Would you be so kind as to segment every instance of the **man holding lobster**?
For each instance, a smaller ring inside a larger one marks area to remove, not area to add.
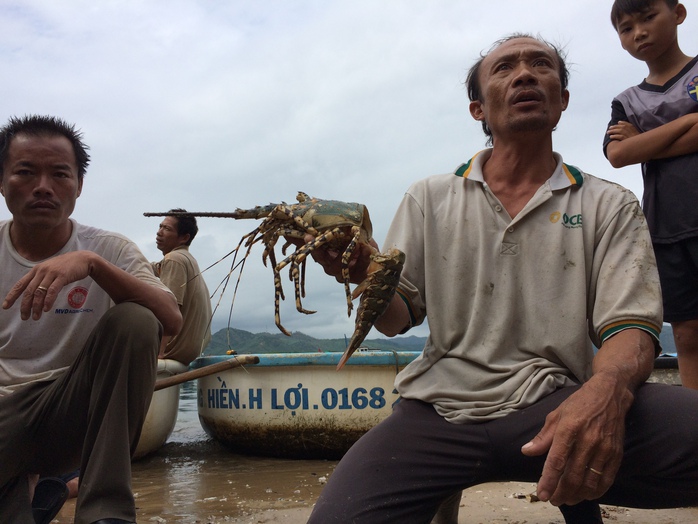
[[[406,192],[383,246],[403,251],[407,257],[396,294],[375,327],[391,337],[427,320],[431,331],[422,355],[400,373],[395,382],[401,398],[392,415],[362,437],[342,459],[316,504],[309,523],[429,523],[441,503],[465,488],[490,481],[536,481],[538,498],[559,507],[568,523],[602,522],[599,503],[636,507],[670,507],[698,505],[698,391],[646,383],[659,350],[658,337],[662,324],[661,298],[655,261],[644,217],[633,193],[565,164],[552,147],[552,133],[569,102],[568,71],[560,49],[542,40],[518,33],[500,41],[471,68],[467,83],[472,117],[482,125],[492,147],[479,153],[452,173],[420,180]],[[341,264],[335,253],[318,249],[312,254],[329,275],[339,277]],[[360,283],[366,276],[368,249],[352,260],[351,281]]]

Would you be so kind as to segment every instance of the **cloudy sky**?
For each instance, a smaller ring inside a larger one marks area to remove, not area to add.
[[[468,0],[230,0],[226,1],[0,0],[0,119],[31,113],[56,115],[77,124],[91,148],[92,161],[74,217],[80,222],[121,232],[136,242],[151,261],[160,258],[153,239],[160,220],[142,215],[181,206],[191,211],[225,211],[282,201],[293,202],[299,190],[317,197],[366,203],[371,213],[375,238],[381,244],[400,199],[411,182],[429,175],[451,171],[486,145],[479,124],[471,119],[463,83],[469,67],[492,42],[515,31],[537,34],[566,48],[571,69],[570,104],[555,134],[555,147],[568,163],[631,188],[639,198],[643,189],[638,168],[613,169],[602,156],[601,143],[614,95],[645,77],[646,67],[622,51],[608,19],[611,0],[578,2],[498,0],[479,2]],[[309,268],[306,306],[319,312],[307,317],[296,312],[290,299],[282,308],[282,322],[290,330],[325,338],[340,338],[353,332],[353,319],[347,319],[342,287],[314,266]],[[231,326],[256,332],[274,332],[272,273],[261,265],[261,248],[256,248],[245,268],[231,318]],[[228,253],[258,222],[203,218],[192,250],[203,269]],[[680,44],[688,55],[698,51],[692,2],[687,2],[690,17],[680,30]],[[225,260],[204,274],[212,293],[231,266]],[[222,296],[213,330],[227,325],[232,295]],[[9,218],[2,205],[0,219]],[[411,334],[426,334],[424,326]]]

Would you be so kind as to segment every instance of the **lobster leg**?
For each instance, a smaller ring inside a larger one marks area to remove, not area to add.
[[[340,228],[335,228],[334,230],[330,230],[315,238],[315,240],[298,248],[291,261],[291,277],[294,282],[294,286],[296,299],[296,307],[299,312],[308,313],[302,306],[301,301],[301,297],[305,296],[305,288],[304,284],[305,278],[305,270],[307,257],[312,251],[336,238],[340,238],[344,235]],[[316,311],[309,311],[310,314]]]
[[[299,312],[310,314],[315,312],[306,310],[302,307],[301,298],[301,283],[303,279],[301,277],[301,264],[304,264],[307,257],[312,251],[336,238],[340,238],[345,235],[339,227],[324,233],[318,236],[312,241],[300,247],[291,255],[277,265],[274,271],[278,272],[287,265],[291,264],[291,278],[294,283],[296,302],[296,307]]]
[[[275,267],[273,271],[273,275],[275,291],[275,298],[274,302],[275,308],[275,323],[278,329],[287,336],[291,336],[291,333],[282,326],[280,319],[280,300],[283,300],[284,298],[281,279],[280,274]]]
[[[353,226],[352,231],[353,237],[342,255],[342,276],[345,289],[347,304],[347,313],[350,318],[353,307],[352,297],[350,287],[349,262],[353,253],[355,250],[361,234],[361,229],[357,226]]]

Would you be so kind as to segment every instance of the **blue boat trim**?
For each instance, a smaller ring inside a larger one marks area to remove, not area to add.
[[[342,354],[338,352],[329,352],[321,353],[285,353],[257,354],[260,360],[256,367],[301,366],[332,366],[336,367]],[[394,351],[371,350],[367,351],[358,351],[349,358],[346,365],[372,365],[379,366],[388,365],[393,366],[397,363],[399,367],[405,366],[420,355],[422,351]],[[199,357],[190,364],[189,368],[193,370],[234,358],[232,355],[209,356]],[[663,353],[657,358],[661,360],[676,359],[676,353]]]
[[[340,352],[329,352],[321,353],[289,353],[257,354],[260,360],[256,367],[301,366],[331,366],[336,367],[342,355]],[[367,351],[357,351],[347,361],[346,366],[362,365],[381,366],[405,366],[420,355],[422,351],[386,351],[371,350]],[[234,358],[232,355],[219,355],[217,356],[206,356],[198,358],[189,365],[192,370]]]

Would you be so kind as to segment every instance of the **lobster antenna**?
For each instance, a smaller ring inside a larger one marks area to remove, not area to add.
[[[224,218],[239,218],[238,214],[231,212],[181,212],[170,211],[166,212],[146,212],[142,214],[146,217],[167,216],[186,216],[201,217]]]

